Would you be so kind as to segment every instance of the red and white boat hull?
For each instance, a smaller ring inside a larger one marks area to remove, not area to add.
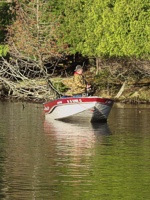
[[[71,97],[69,98],[63,98],[52,101],[44,104],[44,110],[46,115],[46,119],[66,120],[78,120],[98,121],[107,120],[109,114],[113,104],[113,101],[110,99],[103,98],[97,97],[87,97],[75,98]]]

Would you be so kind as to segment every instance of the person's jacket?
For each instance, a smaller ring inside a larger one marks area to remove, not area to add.
[[[70,81],[67,82],[69,83],[64,83],[69,86],[70,86],[70,90],[65,94],[70,95],[81,94],[86,92],[86,88],[87,82],[84,77],[83,75],[79,74],[76,72],[75,72],[72,80]]]
[[[72,93],[75,94],[79,94],[87,92],[86,91],[86,87],[87,83],[83,75],[79,74],[76,72],[74,74],[73,80]]]

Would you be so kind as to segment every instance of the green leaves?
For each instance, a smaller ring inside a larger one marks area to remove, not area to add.
[[[102,1],[96,0],[93,1],[79,0],[74,1],[66,0],[64,1],[65,7],[65,13],[61,27],[62,34],[65,42],[69,44],[70,48],[70,52],[79,52],[84,55],[91,56],[106,57],[139,57],[143,58],[148,56],[150,52],[150,4],[148,0],[129,0],[112,0],[114,1],[106,0]]]
[[[9,8],[10,8],[8,4],[4,2],[0,2],[0,17],[1,15],[0,20],[0,57],[2,56],[6,56],[8,52],[8,46],[4,44],[5,39],[6,37],[7,31],[6,26],[10,24],[11,22],[12,16]]]
[[[6,45],[0,45],[0,56],[6,56],[8,52],[8,46]]]
[[[43,56],[42,60],[46,60],[49,55],[49,53],[54,56],[60,53],[75,54],[77,52],[87,56],[102,57],[126,57],[149,58],[150,50],[150,5],[149,0],[102,0],[104,1],[96,0],[52,0],[46,1],[42,0],[38,0],[39,4],[33,0],[29,1],[22,0],[18,1],[17,16],[13,26],[11,26],[12,31],[11,33],[14,41],[19,49],[30,57],[33,52],[37,52],[35,58]],[[5,17],[1,23],[4,26],[10,23],[10,16],[5,13]],[[5,31],[1,31],[0,34],[1,41],[4,40]],[[0,12],[4,12],[8,6],[6,3],[3,8]],[[35,47],[37,43],[39,48]]]

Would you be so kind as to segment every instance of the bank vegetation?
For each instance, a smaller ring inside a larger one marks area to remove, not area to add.
[[[51,80],[56,88],[61,94],[65,94],[67,88],[64,82],[72,77],[76,65],[81,64],[84,68],[87,79],[92,84],[95,89],[95,95],[106,97],[110,97],[118,101],[134,103],[150,103],[150,5],[149,0],[126,1],[116,0],[111,1],[107,0],[102,1],[96,0],[92,1],[82,0],[50,0],[46,1],[42,0],[10,0],[10,1],[0,1],[0,13],[2,17],[0,20],[0,99],[9,99],[24,100],[36,102],[43,102],[49,99],[56,98],[56,94],[48,84],[47,80]]]

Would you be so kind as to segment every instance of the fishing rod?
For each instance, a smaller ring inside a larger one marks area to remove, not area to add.
[[[60,94],[56,88],[54,86],[50,79],[47,79],[48,85],[56,94],[56,97],[59,98],[63,95],[61,94]]]

